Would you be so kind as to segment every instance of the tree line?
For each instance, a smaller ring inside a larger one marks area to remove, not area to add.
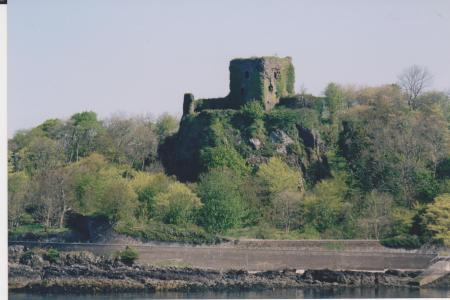
[[[157,119],[119,116],[99,120],[94,112],[76,113],[67,120],[51,119],[32,129],[17,132],[9,142],[8,167],[8,218],[10,230],[37,224],[45,230],[64,227],[67,211],[73,211],[86,215],[105,216],[117,231],[131,234],[148,230],[153,226],[175,226],[184,230],[263,238],[362,238],[389,239],[393,243],[404,240],[412,241],[418,245],[427,241],[450,244],[450,103],[448,93],[425,90],[431,78],[426,69],[413,66],[400,75],[398,83],[374,87],[359,87],[329,83],[322,97],[304,96],[314,99],[312,107],[298,110],[275,108],[270,114],[280,121],[271,127],[283,128],[288,136],[290,119],[306,123],[322,142],[330,174],[312,181],[307,173],[313,170],[303,170],[278,151],[263,154],[257,167],[251,166],[246,158],[232,143],[226,142],[220,145],[203,149],[201,153],[202,172],[195,182],[181,182],[165,172],[158,150],[165,141],[177,132],[179,121],[166,113]],[[260,137],[267,129],[267,113],[254,102],[242,109],[248,121],[244,136]],[[307,155],[301,145],[288,149],[300,157]],[[219,123],[213,130],[223,130]]]

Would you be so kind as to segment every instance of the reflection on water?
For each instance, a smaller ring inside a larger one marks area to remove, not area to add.
[[[134,300],[157,299],[202,298],[219,298],[223,299],[232,298],[450,298],[450,289],[423,289],[401,288],[386,288],[382,287],[376,288],[349,288],[337,287],[335,288],[280,289],[257,291],[214,292],[192,292],[188,293],[182,292],[161,292],[141,294],[122,294],[100,295],[41,295],[19,294],[14,293],[10,294],[10,299],[15,300],[114,300]]]

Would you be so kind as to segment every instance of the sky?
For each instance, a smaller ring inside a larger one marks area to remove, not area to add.
[[[408,66],[415,64],[427,67],[434,76],[432,89],[450,90],[450,0],[347,1],[229,0],[225,1],[193,0],[188,1],[114,0],[82,0],[72,1],[50,0],[13,0],[8,5],[8,135],[12,136],[17,130],[31,128],[50,118],[66,119],[79,111],[95,111],[102,119],[117,113],[132,115],[140,114],[157,116],[165,112],[180,116],[182,111],[183,93],[190,92],[198,98],[225,96],[229,90],[228,65],[230,60],[236,57],[276,55],[292,57],[296,73],[296,91],[304,90],[319,96],[329,82],[362,85],[378,85],[396,82],[398,74]]]

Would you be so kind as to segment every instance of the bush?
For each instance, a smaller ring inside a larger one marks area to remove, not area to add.
[[[416,249],[421,247],[421,243],[418,237],[414,235],[398,235],[400,236],[396,236],[387,238],[380,240],[380,243],[384,246],[390,248]]]
[[[29,261],[30,261],[32,257],[34,254],[35,253],[31,250],[27,250],[29,251],[26,251],[21,255],[19,261],[21,262],[19,263],[25,264]]]
[[[155,215],[165,223],[172,224],[179,224],[192,222],[195,211],[201,207],[200,199],[184,184],[176,182],[170,186],[167,192],[156,195],[155,200]]]
[[[127,246],[126,246],[125,250],[118,252],[117,256],[124,264],[129,265],[133,265],[133,264],[138,257],[139,256],[138,252],[134,248]]]
[[[51,263],[55,263],[59,261],[60,255],[59,251],[55,249],[51,248],[43,255],[43,258]]]
[[[251,101],[243,106],[241,110],[243,117],[250,123],[256,120],[260,120],[264,118],[264,114],[265,114],[264,108],[260,102],[256,101]]]
[[[206,171],[219,168],[227,168],[235,172],[240,175],[245,175],[250,173],[250,167],[246,163],[245,159],[231,146],[219,146],[215,147],[207,147],[202,150],[200,155],[204,170]]]

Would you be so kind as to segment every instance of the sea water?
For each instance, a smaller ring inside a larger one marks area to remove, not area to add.
[[[199,292],[165,292],[145,293],[123,294],[93,295],[72,295],[74,294],[56,295],[49,294],[41,295],[37,295],[21,293],[10,293],[9,299],[14,300],[114,300],[134,300],[159,299],[215,298],[223,299],[236,298],[299,298],[297,299],[306,298],[450,298],[450,289],[439,289],[435,288],[431,289],[405,288],[390,288],[384,287],[362,288],[336,287],[332,288],[315,288],[293,289],[258,290],[248,291],[218,292],[207,291]]]

